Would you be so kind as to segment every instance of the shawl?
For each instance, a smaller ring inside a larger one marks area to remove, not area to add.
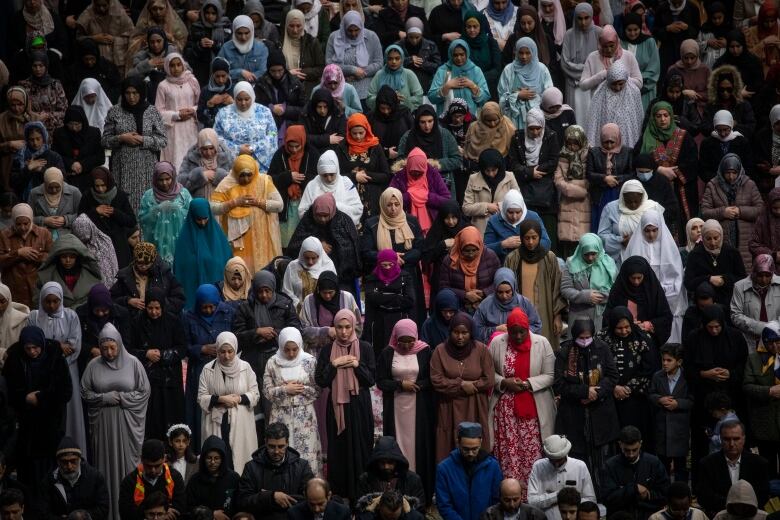
[[[347,49],[355,51],[356,65],[360,67],[366,67],[370,61],[369,51],[366,42],[366,35],[362,16],[358,12],[352,11],[348,11],[342,18],[339,30],[335,34],[332,41],[332,45],[334,50],[334,58],[336,63],[344,63]],[[357,37],[353,39],[348,36],[347,29],[352,26],[356,26],[360,29]]]
[[[43,191],[44,197],[49,208],[58,208],[61,201],[65,185],[63,174],[57,167],[50,167],[45,170],[43,181],[44,188]],[[52,184],[58,185],[60,189],[56,194],[50,194],[48,188]]]
[[[498,299],[495,294],[489,295],[479,306],[480,313],[484,315],[486,323],[499,324],[505,324],[508,315],[513,309],[522,306],[521,296],[518,291],[516,275],[509,267],[501,267],[494,273],[493,286],[496,290],[501,285],[505,284],[510,286],[512,290],[512,296],[509,301],[503,302]]]
[[[54,21],[51,13],[44,2],[39,2],[39,6],[37,12],[33,12],[29,10],[26,2],[24,2],[22,10],[22,15],[27,25],[40,33],[44,36],[51,34],[55,29]]]
[[[218,154],[220,145],[218,136],[213,128],[204,128],[198,133],[197,142],[197,146],[199,150],[208,147],[213,147]],[[216,171],[218,167],[218,164],[217,153],[210,159],[205,159],[202,153],[199,153],[199,162],[201,167],[206,170]]]
[[[530,5],[519,5],[517,12],[513,31],[517,38],[526,37],[531,39],[536,43],[538,50],[538,57],[541,62],[546,64],[550,63],[550,59],[555,57],[551,52],[548,44],[549,38],[542,25],[539,21],[539,14],[534,6]],[[526,17],[531,20],[534,25],[530,32],[524,32],[522,25],[522,20]],[[518,48],[514,47],[514,57],[516,58]],[[552,52],[556,52],[553,48]]]
[[[569,166],[566,173],[566,180],[581,180],[585,179],[588,151],[588,141],[584,130],[581,126],[575,125],[571,125],[564,131],[564,145],[560,152],[559,158],[567,161]],[[580,146],[578,151],[570,150],[568,144],[571,140],[575,142]]]
[[[391,45],[386,48],[384,55],[385,63],[379,86],[387,85],[396,91],[400,91],[405,88],[405,78],[406,70],[403,65],[405,54],[402,48],[397,45]],[[388,64],[388,58],[391,51],[397,52],[400,56],[400,62],[397,69],[391,69]]]
[[[244,393],[247,389],[241,388],[240,383],[241,374],[244,363],[239,356],[235,356],[229,363],[223,363],[218,356],[214,363],[214,377],[212,381],[214,394],[220,396],[234,393],[239,395]],[[238,352],[238,341],[236,336],[232,332],[224,331],[218,335],[215,342],[218,350],[228,345],[234,352]],[[232,417],[227,408],[220,407],[212,407],[210,410],[210,417],[213,423],[221,424],[226,411],[228,414],[228,423]]]
[[[543,13],[543,10],[539,10],[540,21],[551,22],[553,23],[553,36],[556,45],[560,46],[562,43],[567,29],[566,24],[565,17],[560,0],[541,0],[539,5],[550,4],[554,5],[555,11],[554,15],[550,16]]]
[[[496,9],[492,1],[489,1],[484,13],[489,18],[497,21],[502,25],[507,25],[511,20],[515,13],[516,7],[511,2],[507,2],[504,8],[500,10]],[[468,13],[464,18],[468,20]]]
[[[194,198],[190,203],[187,218],[182,226],[176,242],[173,272],[184,288],[188,309],[193,305],[196,291],[200,285],[218,281],[224,274],[224,266],[232,256],[232,249],[225,236],[221,227],[213,216],[208,200],[201,198]],[[205,227],[196,221],[207,219]]]
[[[516,228],[526,217],[528,212],[522,195],[520,191],[515,189],[511,189],[506,194],[501,204],[500,210],[501,218],[510,226]],[[507,212],[512,209],[520,209],[522,212],[520,219],[515,223],[511,223]]]
[[[598,38],[598,49],[600,56],[600,58],[605,70],[609,70],[611,65],[622,57],[623,50],[620,45],[619,38],[617,33],[612,25],[607,25],[603,27],[601,34]],[[605,46],[610,43],[615,43],[615,48],[614,55],[611,57],[604,56],[604,52]]]
[[[687,55],[693,55],[696,57],[696,61],[692,65],[688,66],[680,59],[673,66],[679,69],[682,70],[694,71],[706,65],[701,62],[699,55],[699,45],[697,41],[693,39],[685,39],[680,46],[680,54],[681,58]]]
[[[296,69],[300,68],[300,61],[303,36],[295,37],[291,36],[289,27],[291,22],[296,20],[303,26],[306,33],[309,33],[307,21],[303,12],[297,9],[291,9],[287,14],[284,25],[285,29],[283,37],[282,52],[290,69]],[[318,24],[315,24],[315,30],[318,29]],[[316,37],[316,34],[312,37]]]
[[[251,51],[255,42],[255,30],[253,21],[248,15],[237,15],[233,21],[232,28],[232,40],[239,54],[245,55]],[[236,37],[236,31],[240,28],[247,28],[250,32],[250,37],[246,43],[239,42]]]
[[[347,121],[347,125],[346,140],[348,144],[348,150],[350,155],[360,155],[367,154],[371,148],[379,145],[379,139],[373,134],[371,126],[364,114],[359,112],[350,116]],[[356,127],[362,127],[365,131],[365,136],[362,141],[358,141],[352,137],[351,130]]]
[[[106,115],[112,106],[111,102],[98,81],[92,78],[85,78],[81,83],[79,89],[72,102],[72,106],[81,106],[85,112],[89,125],[103,131]],[[92,95],[96,96],[93,102],[88,102],[85,98]]]
[[[629,71],[621,59],[613,63],[607,70],[606,80],[597,87],[591,102],[586,130],[591,146],[597,146],[600,141],[599,135],[606,123],[614,123],[619,129],[625,143],[629,147],[633,147],[642,135],[643,114],[641,90],[633,82],[629,81]],[[619,92],[615,92],[611,86],[617,82],[623,82],[623,87]]]
[[[71,223],[71,232],[85,245],[87,249],[96,260],[98,264],[103,281],[108,286],[113,285],[117,275],[119,268],[114,246],[111,238],[101,231],[86,214],[81,214]]]
[[[449,44],[448,51],[448,61],[442,65],[449,70],[451,78],[466,77],[473,78],[473,71],[477,69],[476,65],[470,60],[471,53],[471,49],[464,39],[456,39]],[[459,66],[454,64],[453,57],[454,50],[460,47],[466,54],[466,60],[464,64]]]
[[[235,200],[245,196],[256,197],[261,180],[257,163],[250,155],[239,155],[234,162],[231,172],[221,181],[215,190],[215,193],[224,193],[228,200]],[[246,207],[238,205],[226,212],[228,228],[227,238],[236,247],[243,247],[243,237],[249,230],[252,220],[252,207]],[[247,170],[252,172],[252,179],[248,185],[241,185],[238,180],[240,173]]]
[[[731,141],[742,135],[739,131],[733,131],[734,123],[734,119],[731,113],[727,110],[718,110],[713,117],[713,130],[710,135],[722,143],[726,143]],[[730,131],[728,135],[723,138],[717,130],[718,126],[727,126]]]
[[[415,237],[407,221],[405,212],[403,210],[403,197],[401,193],[397,188],[389,187],[383,191],[380,197],[380,214],[378,222],[377,235],[377,247],[379,250],[386,249],[393,249],[393,244],[391,238],[390,231],[394,231],[395,243],[404,245],[404,250],[410,250]],[[387,213],[386,207],[393,197],[401,206],[398,215],[394,217],[390,217]]]
[[[379,139],[384,148],[398,147],[401,137],[412,127],[407,121],[408,109],[402,106],[397,95],[396,91],[387,85],[382,85],[377,93],[375,103],[376,109],[371,113],[369,122],[372,124],[372,131]],[[388,114],[383,113],[379,108],[382,105],[388,106],[390,110]]]
[[[320,275],[317,281],[313,295],[317,319],[317,323],[332,326],[333,322],[333,318],[340,309],[340,300],[341,300],[337,274],[332,271],[323,271]],[[322,291],[333,291],[334,295],[329,301],[322,297]]]
[[[429,343],[436,346],[446,341],[449,332],[450,320],[445,320],[441,311],[448,311],[457,312],[460,306],[459,300],[456,294],[449,288],[445,288],[440,290],[436,295],[432,305],[430,316],[424,323],[421,330],[422,336],[426,338]]]
[[[331,397],[336,423],[337,435],[341,434],[346,427],[344,405],[351,403],[351,396],[359,394],[359,383],[355,374],[355,367],[336,368],[336,374],[331,384]],[[361,356],[360,342],[355,333],[356,316],[350,309],[341,309],[334,318],[334,325],[346,320],[352,327],[351,336],[345,341],[338,338],[333,342],[330,358],[331,362],[345,355],[350,355],[356,358],[359,363]]]
[[[90,192],[92,196],[98,204],[110,205],[116,196],[118,189],[112,175],[108,169],[102,166],[98,166],[92,170],[91,175],[93,182]],[[94,188],[94,180],[101,180],[105,183],[107,190],[102,193],[98,193]]]
[[[29,308],[22,304],[13,302],[10,289],[7,285],[0,283],[0,299],[4,300],[7,304],[5,311],[0,316],[0,357],[4,356],[6,350],[18,340],[19,333],[21,329],[27,321],[29,313]]]
[[[343,73],[339,65],[333,63],[326,65],[323,71],[320,85],[320,89],[330,92],[333,98],[338,99],[342,99],[346,83]],[[335,90],[332,89],[327,85],[332,82],[337,82],[338,84]]]
[[[565,111],[573,111],[573,108],[567,104],[564,104],[563,93],[556,87],[553,86],[546,89],[542,92],[540,106],[544,112],[546,120],[556,119]]]
[[[457,312],[450,321],[447,338],[444,344],[446,353],[452,358],[458,361],[464,361],[476,349],[476,342],[474,338],[474,323],[471,317],[467,314],[463,312]],[[452,338],[452,333],[458,326],[463,326],[467,328],[470,333],[470,337],[466,345],[460,346],[456,345]]]
[[[256,96],[252,85],[245,81],[240,81],[235,85],[234,90],[233,99],[235,100],[241,92],[249,95],[251,99],[251,104],[246,110],[242,111],[238,108],[238,104],[234,102],[232,105],[232,109],[241,119],[252,119],[254,116],[254,109]]]
[[[39,298],[39,306],[36,313],[31,313],[29,319],[30,324],[38,327],[43,330],[46,338],[68,343],[74,348],[78,349],[81,346],[74,343],[80,342],[80,337],[68,337],[71,330],[71,323],[76,319],[76,329],[80,328],[76,314],[73,310],[65,308],[63,304],[64,299],[62,286],[57,282],[51,281],[44,284],[40,291]],[[45,299],[52,294],[59,299],[58,308],[53,312],[49,314],[44,308]]]
[[[439,209],[438,213],[431,226],[425,238],[425,242],[423,247],[424,251],[433,251],[443,240],[454,238],[459,231],[464,228],[466,224],[460,204],[453,200],[447,199]],[[452,216],[455,217],[457,221],[454,227],[450,227],[445,224],[445,219]]]
[[[443,154],[443,140],[436,112],[433,106],[427,104],[423,104],[414,112],[414,124],[408,135],[406,143],[407,149],[419,148],[425,153],[428,158],[435,159],[441,158]],[[428,133],[423,132],[420,127],[420,119],[424,116],[433,116],[433,129]]]
[[[388,344],[398,355],[415,355],[419,352],[430,346],[423,341],[419,340],[417,324],[411,319],[405,318],[397,322],[394,326]],[[406,351],[400,350],[398,346],[398,338],[410,337],[414,338],[414,343],[410,350]]]
[[[718,256],[721,252],[723,241],[723,236],[724,232],[720,223],[714,219],[709,219],[703,224],[701,235],[703,239],[709,234],[714,233],[719,236],[717,246],[713,249],[708,248],[708,241],[702,240],[702,244],[706,252],[714,256]]]
[[[212,283],[208,283],[199,285],[195,293],[193,310],[197,316],[198,316],[208,324],[212,325],[216,316],[216,310],[221,300],[221,295],[216,285]],[[211,315],[205,315],[202,311],[203,306],[208,304],[212,305],[213,309]]]
[[[391,249],[383,249],[378,252],[376,265],[372,272],[383,284],[388,285],[396,280],[401,274],[401,268],[398,262],[398,257],[396,252]],[[381,264],[391,263],[391,267],[386,267]]]
[[[515,352],[514,360],[513,371],[515,377],[525,381],[530,375],[530,353],[532,346],[532,341],[528,316],[521,308],[515,308],[510,313],[507,319],[507,330],[510,331],[507,342],[509,348]],[[537,418],[537,412],[533,394],[531,391],[514,392],[513,399],[513,411],[515,416],[526,419]],[[514,343],[514,337],[511,333],[512,328],[521,328],[526,331],[526,335],[523,341],[518,344]]]
[[[155,164],[153,173],[152,186],[154,197],[157,203],[174,200],[178,197],[183,187],[177,180],[177,174],[175,166],[167,161],[160,161]],[[166,192],[161,191],[158,186],[159,177],[163,174],[167,174],[171,176],[171,188]]]
[[[613,258],[605,252],[601,238],[597,235],[592,233],[586,233],[581,238],[572,256],[567,259],[566,265],[570,275],[584,274],[587,278],[591,289],[608,295],[617,277],[617,267]],[[584,255],[589,253],[597,253],[595,258],[590,264],[585,260]]]
[[[626,259],[622,262],[615,282],[608,298],[607,307],[613,308],[622,305],[627,306],[629,301],[633,302],[639,307],[649,306],[653,309],[660,300],[666,301],[663,289],[655,273],[646,259],[637,255]],[[643,280],[638,287],[633,285],[629,279],[633,274],[643,274]],[[638,315],[633,318],[638,320]]]
[[[417,218],[423,233],[427,233],[432,224],[429,212],[427,207],[429,192],[428,178],[427,174],[428,168],[427,158],[424,152],[418,148],[414,148],[408,153],[405,170],[407,179],[407,191],[411,202],[410,207],[412,215]]]
[[[601,32],[601,28],[596,26],[593,21],[593,8],[588,2],[583,2],[576,5],[574,12],[574,16],[575,22],[572,28],[568,30],[563,42],[562,56],[565,62],[569,62],[573,65],[578,65],[580,69],[579,74],[587,58],[592,51],[597,50],[599,36]],[[587,30],[581,30],[576,22],[577,17],[582,14],[590,17],[590,22]]]
[[[464,156],[473,160],[479,158],[481,153],[488,149],[495,149],[504,157],[508,156],[511,140],[517,130],[510,119],[503,115],[500,107],[497,102],[489,101],[480,110],[477,121],[470,126],[467,132],[463,152]],[[497,125],[492,127],[487,124],[488,120],[493,122],[498,121]]]
[[[282,375],[286,382],[291,381],[285,376],[285,372],[290,373],[298,372],[298,370],[284,370],[287,369],[294,369],[301,366],[305,361],[315,359],[311,354],[305,352],[303,339],[301,333],[297,328],[291,327],[285,327],[279,333],[277,351],[273,358],[276,364],[281,368]],[[284,347],[291,342],[298,346],[298,351],[296,357],[292,359],[287,358],[284,352]]]
[[[48,132],[42,122],[35,120],[25,123],[23,129],[25,144],[17,153],[16,157],[17,169],[22,170],[27,161],[38,158],[50,149],[50,141]],[[39,149],[33,150],[29,143],[30,134],[34,131],[40,133],[43,138],[43,142]]]
[[[541,223],[538,220],[528,219],[522,222],[519,227],[519,236],[522,238],[531,231],[535,231],[539,238],[536,249],[528,249],[524,242],[521,243],[517,251],[523,263],[535,264],[541,261],[547,256],[548,250],[541,245],[542,227]]]
[[[685,248],[688,252],[693,250],[697,243],[701,242],[702,235],[701,231],[705,221],[699,218],[695,217],[689,220],[686,224],[686,234],[687,242]],[[699,236],[695,242],[692,237],[693,226],[697,225],[700,227],[699,232]]]
[[[497,150],[493,148],[488,148],[480,153],[478,163],[481,176],[491,191],[491,198],[494,198],[497,187],[506,178],[505,160],[501,153]],[[493,176],[487,174],[487,169],[497,169]]]
[[[226,301],[234,301],[247,300],[251,283],[251,277],[245,262],[240,256],[234,256],[227,261],[224,269],[222,295]],[[230,279],[236,274],[240,276],[243,284],[237,289],[233,289],[230,283]]]
[[[657,203],[649,198],[645,189],[641,182],[635,179],[632,179],[625,182],[621,188],[618,199],[619,221],[619,233],[624,236],[633,234],[639,224],[642,216],[646,211],[660,207]],[[632,210],[625,206],[624,195],[627,193],[642,193],[642,201],[637,209]]]
[[[535,41],[528,37],[522,37],[515,43],[514,54],[515,58],[511,65],[514,78],[513,86],[520,88],[528,88],[535,91],[540,96],[544,89],[544,71],[545,67],[540,63],[538,50]],[[529,63],[523,64],[518,56],[519,51],[523,48],[529,49],[531,55],[531,59]]]
[[[317,38],[319,31],[319,16],[322,6],[320,0],[294,0],[293,3],[296,8],[306,3],[310,3],[312,6],[307,13],[304,14],[305,21],[304,26],[305,32],[311,35],[312,37]]]
[[[197,96],[200,92],[200,84],[191,71],[189,65],[179,53],[173,52],[168,54],[167,54],[164,60],[164,69],[166,76],[166,81],[174,85],[181,86],[185,84],[189,85]],[[170,63],[175,59],[179,59],[183,65],[183,70],[179,76],[172,76],[170,69]]]
[[[318,176],[307,184],[306,189],[306,193],[311,192],[311,201],[326,193],[331,193],[338,204],[340,201],[344,202],[349,200],[349,192],[355,187],[351,181],[340,174],[340,170],[338,158],[333,150],[327,150],[319,157],[317,165]],[[330,183],[326,182],[323,176],[326,174],[334,174],[334,179]]]
[[[652,106],[648,123],[643,135],[640,153],[652,154],[658,146],[658,143],[666,143],[671,139],[677,127],[672,106],[667,102],[663,101],[659,101]],[[666,110],[671,117],[669,127],[665,129],[660,128],[655,121],[655,114],[661,110]]]
[[[646,260],[656,273],[667,296],[671,297],[672,293],[682,291],[684,274],[681,258],[676,243],[664,221],[661,213],[655,210],[648,210],[641,217],[639,230],[633,234],[622,255],[623,260],[633,257],[638,256]],[[652,242],[648,242],[643,231],[649,226],[657,227],[658,233],[656,239]],[[676,305],[675,301],[671,301],[670,306]]]
[[[136,132],[143,135],[143,117],[146,110],[149,106],[146,94],[146,83],[141,75],[129,75],[124,79],[122,84],[120,104],[123,109],[134,117],[136,125]],[[130,88],[134,88],[140,95],[136,103],[132,105],[128,102],[126,92]]]
[[[464,276],[464,290],[467,292],[477,289],[477,276],[484,249],[484,244],[482,235],[476,227],[470,226],[466,226],[455,235],[454,242],[450,250],[449,258],[450,260],[450,267],[454,270],[462,272]],[[462,249],[467,246],[475,246],[478,251],[477,255],[471,260],[467,260],[462,257]]]
[[[320,274],[326,271],[336,272],[336,268],[332,260],[324,250],[321,241],[314,236],[310,236],[303,241],[299,253],[298,258],[293,263],[297,263],[300,268],[308,273],[315,280],[319,278]],[[310,267],[306,265],[304,254],[308,252],[316,254],[318,258],[314,265]]]
[[[249,297],[253,311],[253,315],[255,323],[258,327],[264,327],[273,326],[273,322],[269,310],[272,305],[276,302],[277,298],[276,289],[277,285],[277,281],[274,273],[264,270],[260,270],[254,274],[252,281],[252,288]],[[270,300],[265,303],[261,302],[258,296],[258,291],[264,288],[270,288],[273,294]]]
[[[546,120],[541,109],[537,108],[531,108],[526,115],[526,127],[540,127],[542,130],[537,137],[530,137],[530,133],[526,130],[524,133],[524,143],[526,164],[530,167],[534,167],[538,165],[539,157],[543,143],[544,131],[546,124]]]
[[[478,12],[474,10],[469,10],[464,13],[462,25],[461,37],[468,45],[471,52],[470,59],[476,64],[484,69],[490,65],[492,61],[490,40],[493,38],[490,32],[490,26],[484,14]],[[470,20],[474,20],[479,27],[477,36],[473,38],[468,36],[466,26]]]

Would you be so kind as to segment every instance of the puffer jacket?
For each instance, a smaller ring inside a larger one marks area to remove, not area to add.
[[[493,203],[500,205],[507,193],[513,189],[520,190],[517,180],[512,172],[506,172],[505,177],[497,186],[493,194],[485,181],[481,171],[470,175],[464,196],[462,209],[464,216],[471,217],[471,225],[477,228],[484,235],[488,219],[490,215],[487,211],[487,205]]]
[[[512,139],[507,160],[508,170],[513,172],[519,185],[527,207],[541,214],[557,214],[558,198],[554,183],[554,173],[557,167],[560,150],[555,132],[551,130],[546,130],[542,138],[542,143],[536,168],[546,174],[539,179],[534,179],[533,173],[534,168],[527,164],[525,149],[525,130],[516,130],[516,132]]]
[[[193,198],[203,197],[208,199],[206,186],[209,182],[203,176],[203,168],[201,164],[201,157],[197,143],[194,144],[188,151],[179,167],[178,174],[178,180],[190,193]],[[217,154],[217,168],[215,171],[214,179],[210,182],[213,191],[224,178],[230,173],[234,159],[227,145],[220,139]]]
[[[187,511],[191,512],[195,507],[204,506],[213,511],[221,510],[229,516],[236,511],[235,497],[239,484],[240,475],[228,467],[229,461],[225,442],[219,437],[212,435],[206,439],[203,445],[199,462],[199,471],[193,475],[187,483],[185,493],[186,497]],[[211,476],[207,470],[205,458],[210,451],[216,451],[221,455],[223,460],[217,475]]]
[[[569,164],[568,160],[560,158],[555,172],[554,184],[560,194],[558,218],[558,240],[576,242],[584,234],[590,232],[591,216],[591,202],[589,192],[589,183],[586,178],[578,179],[568,179],[567,175]]]
[[[232,40],[223,45],[219,52],[218,56],[226,59],[230,64],[230,76],[234,86],[237,82],[245,80],[240,72],[247,70],[253,73],[258,81],[266,71],[268,54],[268,50],[264,43],[255,40],[251,50],[245,54],[241,54],[236,47]]]

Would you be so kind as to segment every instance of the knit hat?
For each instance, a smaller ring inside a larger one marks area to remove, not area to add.
[[[272,49],[269,53],[267,60],[267,70],[276,65],[281,65],[286,69],[287,66],[285,57],[281,50],[277,49]]]
[[[82,452],[79,446],[74,439],[68,436],[63,437],[58,446],[56,453],[56,457],[58,458],[63,455],[74,454],[82,458]]]
[[[474,439],[478,438],[482,438],[483,434],[483,430],[481,424],[472,422],[461,422],[458,426],[458,438],[470,438]]]
[[[211,70],[212,74],[217,71],[223,71],[229,73],[230,69],[230,64],[225,58],[217,57],[212,60],[211,65]]]
[[[544,440],[543,445],[543,449],[546,457],[550,459],[557,460],[561,459],[567,456],[571,449],[572,445],[570,441],[565,436],[557,435],[551,435]]]

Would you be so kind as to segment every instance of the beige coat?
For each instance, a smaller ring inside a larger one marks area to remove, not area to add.
[[[545,337],[531,333],[530,374],[528,381],[531,385],[539,419],[541,438],[544,439],[554,433],[556,409],[552,386],[554,378],[555,355],[551,345]],[[508,334],[503,334],[495,338],[490,344],[489,351],[492,355],[495,372],[495,385],[490,400],[490,410],[489,421],[491,445],[493,445],[494,433],[494,415],[495,407],[502,392],[501,383],[504,378],[503,374],[508,344]]]
[[[558,230],[558,239],[563,241],[578,242],[581,236],[590,231],[591,223],[591,203],[589,195],[589,184],[587,179],[577,180],[567,180],[566,175],[569,165],[569,161],[565,159],[560,159],[554,175],[554,183],[560,195]]]
[[[519,186],[512,172],[507,171],[505,177],[499,184],[496,189],[495,194],[491,197],[491,192],[481,173],[479,172],[472,174],[469,179],[464,196],[462,209],[465,216],[471,217],[471,224],[479,229],[482,234],[484,235],[488,218],[492,215],[487,210],[488,204],[494,203],[500,206],[507,192],[512,189],[519,190]]]

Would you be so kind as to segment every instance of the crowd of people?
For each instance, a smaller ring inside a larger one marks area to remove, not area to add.
[[[444,520],[760,520],[780,510],[780,33],[780,11],[774,0],[565,0],[97,0],[13,0],[0,7],[0,468],[0,512],[3,519],[134,520],[413,520],[436,514]]]

